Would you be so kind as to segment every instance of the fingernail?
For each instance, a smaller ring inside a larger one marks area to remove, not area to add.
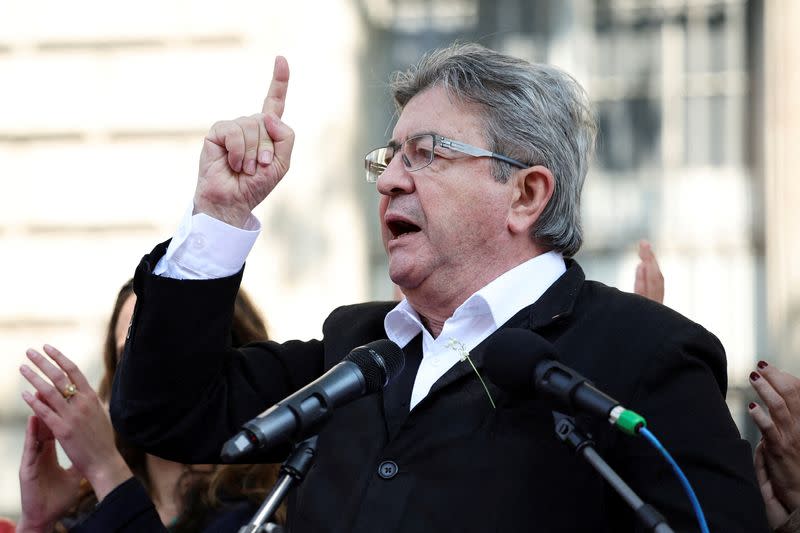
[[[757,381],[760,377],[760,375],[756,372],[751,372],[750,376],[749,376],[751,381]]]
[[[757,363],[757,366],[759,369],[763,369],[767,367],[768,365],[768,363],[762,360]]]
[[[260,164],[266,165],[270,164],[273,158],[273,154],[271,151],[267,150],[262,150],[259,154],[259,155],[258,159]]]
[[[33,396],[27,391],[23,391],[22,394],[23,399],[27,401],[31,401],[33,398]]]
[[[751,410],[755,408],[757,404],[753,402],[750,402],[749,405],[749,409]]]
[[[255,174],[256,168],[256,162],[252,160],[247,163],[245,168],[245,172],[252,175]]]

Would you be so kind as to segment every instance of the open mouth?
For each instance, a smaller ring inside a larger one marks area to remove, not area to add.
[[[387,227],[392,234],[393,238],[398,238],[404,235],[415,233],[420,231],[419,227],[411,223],[405,221],[399,220],[395,220],[387,222]]]

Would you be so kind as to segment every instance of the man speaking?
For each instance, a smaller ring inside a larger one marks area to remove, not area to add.
[[[287,61],[278,57],[262,113],[214,124],[205,139],[193,207],[174,237],[144,257],[135,274],[137,305],[126,350],[113,387],[112,416],[119,433],[155,454],[188,463],[217,462],[223,443],[254,416],[324,374],[355,347],[386,337],[405,351],[405,370],[382,390],[339,408],[319,436],[317,462],[290,500],[290,532],[620,532],[644,531],[626,505],[590,467],[554,436],[552,411],[544,401],[502,390],[482,374],[485,359],[505,355],[485,352],[486,340],[500,328],[528,328],[554,343],[562,362],[592,380],[596,387],[640,414],[681,466],[695,490],[712,532],[768,531],[747,442],[741,439],[725,405],[726,361],[721,343],[702,327],[656,303],[587,280],[573,256],[581,247],[580,198],[597,130],[586,95],[574,79],[554,67],[529,63],[470,43],[435,51],[391,81],[399,116],[389,142],[365,156],[366,179],[377,188],[381,230],[391,277],[406,297],[399,303],[368,303],[337,308],[325,321],[322,340],[256,343],[235,351],[228,341],[233,304],[246,256],[261,226],[251,213],[288,172],[294,134],[281,120],[289,78]],[[594,438],[597,450],[646,503],[653,505],[676,531],[698,530],[690,502],[667,464],[644,440],[613,431],[605,420],[577,419]]]

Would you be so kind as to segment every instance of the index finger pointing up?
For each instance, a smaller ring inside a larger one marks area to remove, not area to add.
[[[275,60],[272,80],[267,95],[264,100],[262,108],[262,113],[267,114],[269,113],[277,115],[280,119],[284,111],[289,78],[289,67],[286,58],[282,56],[277,56]]]

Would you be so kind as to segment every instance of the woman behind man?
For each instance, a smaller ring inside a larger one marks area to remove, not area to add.
[[[236,531],[249,521],[277,477],[277,465],[183,465],[150,455],[121,441],[111,427],[106,408],[116,367],[122,352],[135,301],[131,283],[127,282],[120,290],[108,325],[104,347],[105,372],[96,395],[78,368],[55,348],[46,345],[44,349],[50,360],[34,350],[27,351],[29,359],[54,383],[55,387],[38,376],[25,364],[20,371],[37,391],[35,396],[25,392],[23,397],[36,414],[29,419],[20,473],[22,513],[17,529],[18,533],[48,533],[52,531],[91,532],[126,531],[214,532]],[[236,298],[231,344],[237,346],[268,338],[264,322],[245,293],[241,291]],[[58,440],[74,465],[69,469],[60,468],[56,460],[54,439]],[[283,520],[285,511],[283,507],[277,513],[279,522]]]

